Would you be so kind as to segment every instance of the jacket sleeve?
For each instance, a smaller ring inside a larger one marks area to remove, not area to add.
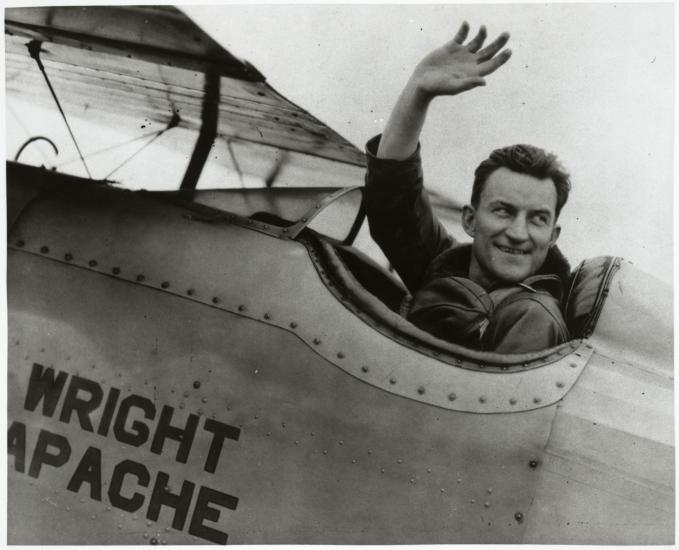
[[[423,276],[428,266],[437,255],[454,244],[453,240],[436,217],[424,188],[419,146],[412,156],[404,160],[380,159],[376,157],[380,136],[376,136],[367,142],[366,148],[368,168],[366,176],[365,197],[366,211],[371,234],[412,294],[423,284]]]

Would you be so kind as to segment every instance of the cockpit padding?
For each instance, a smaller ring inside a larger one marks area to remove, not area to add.
[[[541,359],[554,359],[554,353],[560,354],[566,344],[545,350],[523,354],[510,355],[476,351],[439,339],[415,326],[399,314],[400,305],[408,295],[406,289],[375,262],[354,248],[345,246],[307,230],[298,239],[308,247],[319,272],[328,283],[332,292],[336,295],[351,309],[381,331],[393,338],[416,347],[422,351],[430,350],[434,355],[442,358],[447,356],[467,358],[482,364],[519,364],[534,366]],[[614,257],[601,257],[584,261],[574,272],[570,289],[565,301],[566,319],[573,338],[587,337],[593,330],[604,302],[610,280],[619,262]]]
[[[589,337],[594,330],[606,296],[607,296],[611,278],[620,266],[620,259],[610,256],[601,256],[582,261],[571,276],[570,288],[564,301],[563,310],[567,325],[573,337],[582,338]]]

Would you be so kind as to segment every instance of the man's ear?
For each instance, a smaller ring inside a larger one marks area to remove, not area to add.
[[[558,239],[560,235],[561,228],[559,225],[555,225],[552,231],[552,233],[549,245],[550,247],[554,245]]]
[[[462,212],[462,225],[464,230],[470,237],[474,238],[475,234],[475,208],[469,205],[464,205]]]

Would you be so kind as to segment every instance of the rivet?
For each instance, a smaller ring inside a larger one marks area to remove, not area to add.
[[[149,537],[148,533],[144,533],[143,536],[144,539],[147,539]],[[147,523],[148,525],[148,522]]]
[[[560,381],[557,381],[556,383],[556,387],[561,388],[565,387],[564,386],[564,383]]]
[[[170,286],[169,282],[165,281],[164,280],[161,284],[161,288],[166,289]]]
[[[462,479],[460,478],[459,479],[458,477],[457,482],[459,485],[462,481]]]
[[[286,423],[285,422],[281,422],[281,427],[284,428],[286,427]]]
[[[67,261],[71,261],[73,258],[72,254],[68,253],[64,255],[64,259]]]
[[[487,501],[485,502],[484,503],[484,507],[488,508],[490,507],[490,503]]]
[[[528,367],[529,363],[525,362],[522,366],[525,368],[526,367]]]
[[[326,455],[327,455],[328,451],[327,450],[323,450],[323,454]]]
[[[536,396],[533,400],[534,403],[537,404],[541,403],[541,398],[537,397]]]
[[[514,516],[515,520],[519,523],[522,523],[523,519],[523,515],[521,512],[517,512]]]
[[[345,354],[342,352],[338,352],[337,355],[337,357],[341,359],[345,357]]]
[[[18,240],[20,241],[16,241],[18,242],[16,243],[18,247],[23,247],[25,246],[25,242],[22,240]]]
[[[220,300],[218,297],[213,297],[212,299],[212,303],[217,304],[221,301]]]
[[[152,521],[151,520],[147,520],[146,524],[147,526],[151,526],[152,525]]]
[[[151,539],[150,542],[153,545],[157,545],[158,543],[158,541],[155,537]]]
[[[301,219],[301,220],[303,223],[307,221],[307,219],[308,218],[304,217],[302,218]]]
[[[44,254],[48,253],[49,252],[49,248],[46,246],[44,246],[40,248],[40,252]]]
[[[509,402],[511,405],[515,405],[517,403],[517,399],[515,398],[510,398]]]
[[[485,403],[486,401],[486,397],[484,396],[480,396],[478,400],[479,400],[480,403]]]
[[[529,464],[530,468],[535,469],[538,467],[538,461],[534,459],[533,459],[529,461]]]
[[[373,450],[372,452],[372,450],[368,450],[367,453],[368,455],[372,455]]]
[[[392,377],[389,381],[391,385],[395,385],[397,382],[396,378]]]
[[[352,464],[356,464],[357,462],[357,460],[356,459],[352,459]]]
[[[297,441],[296,439],[294,442],[295,445],[298,445],[299,443],[298,439]]]
[[[445,489],[443,488],[441,488],[440,491],[441,493],[445,493]]]
[[[310,432],[310,434],[312,437],[315,436],[315,432],[311,431],[313,432]]]
[[[167,540],[162,539],[164,540],[161,541],[161,545],[167,545]],[[166,532],[168,529],[169,528],[166,528]]]
[[[246,310],[246,307],[243,305],[239,305],[237,310],[242,312]]]
[[[410,481],[411,484],[414,484],[415,483],[415,479],[413,478],[411,478]]]
[[[116,267],[115,266],[112,270],[112,272],[115,276],[116,275],[120,274],[120,268]]]
[[[186,291],[187,295],[192,296],[195,294],[195,290],[193,289],[189,289]]]
[[[180,409],[184,409],[185,405],[183,402],[180,402],[179,407]]]
[[[398,464],[402,464],[403,460],[402,459],[398,459],[397,462]]]
[[[202,403],[207,403],[207,399],[208,398],[204,397],[201,399]]]
[[[503,371],[507,371],[509,367],[507,366],[501,366],[501,370]]]
[[[290,325],[291,328],[293,329],[297,328],[298,324],[295,322],[291,322]]]
[[[383,468],[381,468],[380,471],[381,474],[384,474],[385,473],[385,469]]]
[[[341,441],[338,441],[338,445],[342,446],[343,445],[343,441],[339,440]]]
[[[136,281],[138,282],[142,282],[145,281],[145,276],[142,274],[138,274],[136,277]]]
[[[423,386],[419,386],[417,390],[418,394],[423,395],[425,392],[425,388]]]
[[[314,337],[313,342],[315,345],[319,345],[321,342],[321,340],[317,338],[315,338]]]
[[[268,438],[271,434],[271,432],[267,432],[266,435]]]
[[[492,488],[488,488],[487,491],[488,494],[492,494],[493,490]]]
[[[267,320],[271,318],[270,315],[271,314],[265,313],[263,317]]]
[[[265,229],[269,229],[269,225],[266,225],[266,224],[262,227]]]
[[[283,228],[282,231],[284,233],[288,233],[288,228]]]
[[[448,396],[448,400],[452,402],[453,401],[455,401],[457,396],[456,395],[455,393],[450,393]]]
[[[365,366],[365,365],[361,367],[362,372],[367,373],[369,370],[368,366]]]
[[[475,503],[475,499],[471,499],[470,501],[473,505]]]
[[[427,468],[427,473],[431,473],[432,472],[431,468]]]
[[[88,264],[90,267],[94,267],[98,265],[97,261],[95,260],[90,260],[88,263]]]

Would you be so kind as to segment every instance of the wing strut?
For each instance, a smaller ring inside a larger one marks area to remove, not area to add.
[[[218,115],[218,109],[220,90],[220,76],[215,70],[211,70],[205,73],[205,80],[203,102],[201,115],[202,123],[199,135],[190,161],[180,187],[181,190],[192,190],[196,188],[199,177],[206,162],[211,148],[217,135]]]
[[[67,128],[89,178],[93,179],[91,174],[86,164],[83,156],[63,110],[55,92],[47,75],[43,64],[40,58],[41,46],[41,42],[37,40],[31,40],[27,45],[28,50],[31,57],[36,60],[37,64],[45,79],[51,93],[63,118]]]

